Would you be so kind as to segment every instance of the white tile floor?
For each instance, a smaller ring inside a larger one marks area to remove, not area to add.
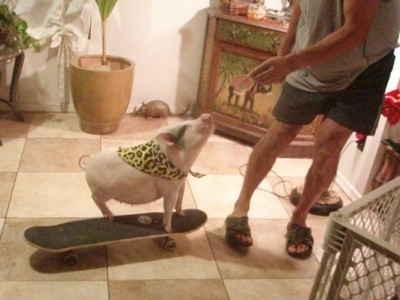
[[[312,227],[315,240],[314,254],[310,259],[303,261],[290,258],[285,251],[285,228],[293,208],[286,197],[292,187],[301,184],[310,161],[306,159],[279,159],[272,170],[289,182],[271,187],[282,179],[271,173],[260,186],[253,197],[250,219],[255,245],[246,251],[239,251],[229,248],[224,241],[224,219],[231,210],[240,188],[245,167],[251,148],[214,134],[191,169],[209,175],[200,179],[189,177],[184,198],[184,208],[196,207],[205,211],[210,217],[205,227],[187,236],[177,238],[178,248],[174,253],[162,249],[152,240],[122,243],[79,251],[80,263],[72,267],[64,265],[61,256],[36,250],[23,241],[23,232],[28,226],[56,224],[79,218],[99,217],[100,213],[92,201],[83,173],[78,164],[79,158],[85,154],[92,154],[109,147],[131,145],[153,137],[155,130],[161,126],[181,121],[177,118],[147,120],[126,115],[118,131],[114,134],[102,136],[87,134],[81,131],[75,114],[47,113],[25,113],[25,122],[15,122],[7,112],[0,115],[0,136],[3,142],[0,154],[0,299],[58,299],[109,299],[113,300],[128,299],[216,299],[232,300],[271,299],[307,299],[322,254],[321,245],[327,218],[311,216],[308,224]],[[118,215],[141,211],[162,211],[161,200],[148,205],[132,207],[114,202],[111,207]],[[277,198],[273,191],[282,196]]]

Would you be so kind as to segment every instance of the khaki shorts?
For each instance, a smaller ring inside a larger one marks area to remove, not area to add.
[[[327,92],[321,93],[304,91],[285,83],[279,99],[273,111],[273,115],[277,120],[287,124],[296,125],[306,125],[313,121],[316,116],[321,114],[350,129],[355,132],[367,135],[374,135],[379,118],[386,88],[393,66],[395,58],[393,50],[388,55],[370,66],[354,80],[352,84],[343,90],[334,92]]]

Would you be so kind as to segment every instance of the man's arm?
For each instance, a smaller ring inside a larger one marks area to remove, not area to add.
[[[294,65],[296,69],[307,66],[311,66],[326,62],[347,52],[361,45],[366,38],[371,26],[373,18],[378,9],[381,0],[343,0],[344,18],[344,25],[327,36],[322,40],[316,44],[298,53],[293,53],[289,58]]]
[[[291,16],[289,26],[287,31],[283,39],[277,54],[279,56],[284,56],[290,53],[291,52],[295,42],[296,36],[296,32],[301,11],[297,0],[296,0],[292,6],[291,9]]]
[[[297,53],[292,53],[288,52],[283,56],[279,56],[268,59],[257,68],[252,71],[251,75],[256,81],[268,84],[271,83],[282,82],[288,74],[300,68],[317,65],[328,61],[354,49],[362,44],[368,33],[372,23],[373,18],[378,9],[381,0],[344,0],[344,25],[317,43]],[[299,5],[296,0],[293,8]],[[288,51],[285,47],[284,51]]]

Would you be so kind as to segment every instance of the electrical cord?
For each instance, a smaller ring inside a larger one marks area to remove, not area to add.
[[[257,189],[267,192],[281,198],[284,198],[289,199],[290,192],[292,189],[292,184],[290,181],[286,180],[273,170],[269,171],[271,172],[277,177],[281,180],[273,185],[272,186],[272,191],[268,190],[258,187]],[[278,185],[281,185],[279,184],[283,184],[283,188],[286,195],[282,195],[276,192],[275,190]],[[247,163],[239,167],[239,171],[242,176],[246,175],[245,174],[245,172],[243,170],[243,168],[247,166]],[[287,183],[288,185],[289,183],[290,187],[289,192],[286,186]]]
[[[257,189],[264,191],[265,191],[276,196],[280,198],[289,199],[290,199],[290,194],[293,189],[293,183],[287,180],[286,180],[275,171],[273,169],[269,170],[276,176],[281,180],[272,185],[272,191],[267,190],[259,187]],[[341,158],[350,145],[358,142],[355,140],[350,142],[346,145],[346,146],[341,152],[339,159]],[[285,194],[280,194],[276,192],[276,188],[283,183],[283,189]],[[247,163],[242,165],[239,168],[239,172],[243,177],[246,173],[242,170],[248,165]],[[333,189],[334,184],[336,176],[337,175],[335,175],[329,188],[328,191],[332,191]],[[289,186],[289,191],[286,185],[288,184]]]

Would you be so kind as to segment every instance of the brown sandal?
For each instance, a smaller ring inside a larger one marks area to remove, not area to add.
[[[248,219],[247,215],[242,217],[227,217],[225,221],[226,229],[226,234],[225,238],[229,245],[233,247],[248,247],[252,246],[253,242],[251,235],[251,231],[249,225]],[[247,238],[250,238],[251,241],[247,241],[237,237],[241,235]]]
[[[288,226],[288,230],[286,235],[287,237],[286,250],[288,254],[292,257],[300,259],[306,259],[310,257],[312,253],[313,245],[314,241],[311,232],[311,228],[302,226],[297,224],[292,224]],[[293,251],[295,252],[290,251],[289,248],[295,245],[304,245],[308,248],[302,252]]]

